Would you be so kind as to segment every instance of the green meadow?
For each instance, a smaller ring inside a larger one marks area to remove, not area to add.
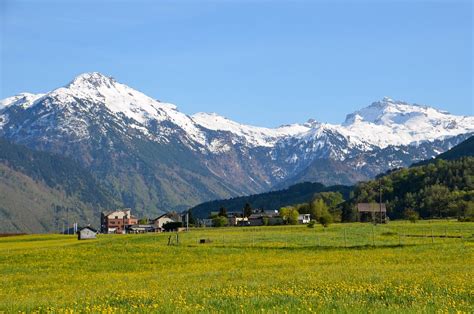
[[[30,235],[0,238],[0,312],[73,313],[77,312],[112,313],[137,312],[141,313],[210,312],[266,312],[277,313],[290,312],[392,312],[472,312],[474,308],[474,223],[462,223],[454,221],[423,221],[412,223],[399,221],[377,226],[358,223],[332,225],[325,229],[321,227],[287,226],[192,229],[188,232],[134,235],[99,235],[97,239],[78,241],[75,236],[59,235]]]

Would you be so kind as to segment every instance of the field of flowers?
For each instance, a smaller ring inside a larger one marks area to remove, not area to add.
[[[417,223],[393,222],[387,225],[351,224],[334,224],[325,230],[319,226],[313,229],[304,226],[278,227],[202,229],[176,234],[116,235],[99,235],[97,240],[79,241],[73,236],[55,235],[31,235],[0,238],[0,312],[11,313],[25,312],[52,313],[94,312],[98,313],[133,312],[145,313],[198,312],[369,312],[472,312],[474,308],[474,223],[422,221]],[[209,239],[211,243],[199,244],[199,239]]]

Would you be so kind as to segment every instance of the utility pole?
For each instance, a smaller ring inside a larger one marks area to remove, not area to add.
[[[125,234],[125,215],[123,215],[122,220],[123,225],[122,228],[123,226],[122,233],[123,234]]]
[[[382,181],[380,178],[379,184],[380,184],[379,195],[379,199],[380,215],[380,223],[382,223]]]
[[[186,230],[188,233],[189,229],[189,211],[187,211],[186,214]]]
[[[66,207],[66,223],[67,227],[66,225],[67,234],[69,235],[69,226],[68,213],[68,209],[70,208]]]

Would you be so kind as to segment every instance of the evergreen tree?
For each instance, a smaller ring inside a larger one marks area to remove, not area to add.
[[[219,210],[218,216],[227,217],[227,209],[225,207],[221,207]]]
[[[243,213],[244,217],[249,217],[252,213],[252,209],[249,203],[246,203],[243,209]]]

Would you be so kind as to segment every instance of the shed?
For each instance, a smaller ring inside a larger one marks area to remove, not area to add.
[[[366,216],[370,216],[371,220],[375,222],[386,223],[387,215],[386,203],[358,203],[357,206],[357,211],[359,215],[359,220],[365,216],[366,220],[368,217]]]
[[[89,226],[81,228],[77,233],[78,235],[78,240],[95,239],[97,234],[97,231]]]

